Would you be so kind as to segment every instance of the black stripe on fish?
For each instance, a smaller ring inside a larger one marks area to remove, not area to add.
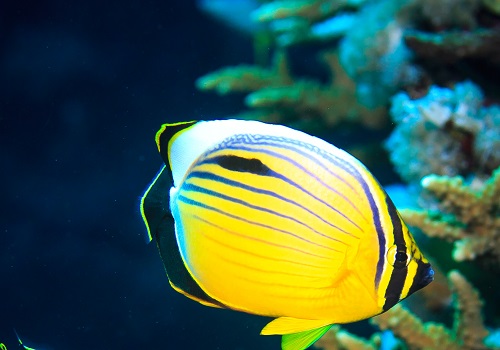
[[[306,148],[323,158],[329,161],[336,166],[345,171],[359,182],[368,201],[372,212],[372,216],[379,243],[379,256],[377,264],[375,279],[375,285],[378,289],[384,267],[386,244],[385,234],[381,224],[380,213],[369,185],[358,170],[350,162],[328,152],[324,152],[309,144],[298,141],[285,138],[264,136],[260,135],[253,135],[254,140],[250,140],[245,136],[242,135],[228,144],[224,144],[224,147],[239,150],[244,150],[262,152],[262,150],[253,149],[239,146],[233,144],[240,142],[250,145],[266,145],[293,150],[305,156],[307,155],[294,147],[289,147],[293,145]],[[286,160],[293,165],[298,165],[294,161],[286,157],[281,156],[280,158]],[[322,202],[343,216],[345,215],[326,203]],[[354,209],[359,212],[359,210],[351,201],[347,199]],[[264,151],[263,153],[275,155],[276,157],[276,152]],[[339,177],[337,178],[347,184],[349,182]],[[362,231],[361,227],[351,221],[355,225]],[[272,141],[266,144],[262,140]],[[299,169],[304,170],[299,164]],[[312,174],[307,174],[314,177],[316,177]],[[350,218],[344,217],[348,220]],[[304,189],[296,186],[297,188]]]
[[[386,301],[383,307],[383,311],[386,311],[393,306],[400,300],[402,291],[404,286],[408,271],[407,266],[407,261],[408,257],[406,253],[406,245],[404,239],[401,219],[400,219],[396,209],[391,199],[386,194],[386,203],[393,227],[393,231],[394,241],[397,248],[394,266],[385,295]]]
[[[407,276],[407,268],[406,266],[403,268],[394,268],[391,276],[389,284],[387,288],[385,296],[386,300],[383,307],[383,313],[389,309],[397,303],[399,302],[402,290],[404,286],[405,280]]]
[[[174,220],[168,207],[169,199],[169,190],[173,181],[170,173],[165,167],[155,180],[145,197],[143,203],[143,209],[150,228],[150,233],[156,240],[168,278],[172,284],[186,293],[199,299],[222,307],[226,307],[225,306],[205,293],[194,280],[186,269],[179,250],[175,234],[175,225]]]
[[[291,179],[282,174],[269,169],[267,176],[273,177],[283,181],[301,191],[323,204],[343,217],[347,220],[363,233],[363,229],[342,212],[322,199],[318,197]],[[221,156],[216,156],[214,157],[208,158],[200,162],[199,164],[211,164],[215,163],[214,160]],[[355,237],[355,235],[337,226],[335,226],[338,230],[342,232],[350,235]],[[257,150],[246,148],[240,148],[232,147],[232,149],[237,150],[249,150],[257,152]],[[258,150],[258,152],[266,154],[270,153],[263,150]],[[307,175],[311,176],[316,179],[317,177],[313,174],[308,172]],[[288,158],[284,158],[285,161],[293,162]],[[273,156],[278,156],[274,153],[272,153]]]
[[[246,158],[234,155],[220,155],[222,156],[217,156],[212,159],[213,162],[228,170],[240,172],[246,172],[254,174],[259,175],[265,176],[269,174],[271,170],[264,164],[263,164],[261,160],[253,158]]]
[[[417,264],[417,270],[414,277],[408,293],[409,296],[416,291],[424,287],[433,281],[434,273],[429,263],[425,263],[420,260],[416,260]]]

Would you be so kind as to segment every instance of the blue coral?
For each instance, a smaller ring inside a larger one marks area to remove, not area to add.
[[[418,71],[411,63],[412,54],[405,44],[403,38],[405,24],[397,18],[398,12],[407,4],[407,0],[383,0],[364,7],[358,15],[357,22],[341,41],[339,48],[339,55],[342,66],[357,85],[358,100],[369,108],[385,105],[393,94],[403,86],[416,81],[419,75]]]
[[[432,86],[426,95],[419,99],[412,100],[407,93],[398,93],[392,99],[392,105],[390,111],[391,118],[397,125],[386,143],[392,161],[402,178],[411,183],[415,183],[428,174],[434,174],[452,176],[474,173],[487,175],[500,164],[500,106],[483,107],[484,97],[479,87],[470,81],[457,84],[453,89]]]

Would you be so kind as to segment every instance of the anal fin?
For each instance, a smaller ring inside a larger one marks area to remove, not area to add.
[[[324,326],[333,324],[333,322],[329,320],[317,320],[301,319],[289,317],[280,317],[275,319],[266,325],[261,331],[261,335],[277,335],[297,333],[314,329]]]

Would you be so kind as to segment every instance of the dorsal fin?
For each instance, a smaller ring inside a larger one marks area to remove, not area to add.
[[[205,305],[216,307],[225,307],[223,305],[206,294],[197,284],[187,270],[182,259],[176,240],[174,219],[171,213],[169,206],[170,189],[173,183],[170,171],[164,166],[147,190],[141,201],[141,210],[142,216],[147,228],[149,241],[155,238],[168,278],[173,287],[179,292]]]
[[[196,121],[189,121],[187,122],[183,122],[171,123],[163,124],[157,133],[155,138],[158,149],[163,160],[165,164],[172,170],[171,153],[171,145],[180,134],[184,132],[198,122]]]
[[[157,232],[162,221],[167,217],[174,222],[169,207],[169,192],[170,188],[173,184],[173,180],[170,172],[165,165],[153,180],[152,182],[145,192],[141,200],[140,209],[142,217],[147,229],[147,235],[148,233],[147,242],[149,243]]]

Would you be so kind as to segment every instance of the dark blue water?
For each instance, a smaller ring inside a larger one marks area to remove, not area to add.
[[[238,110],[240,102],[227,99],[222,103],[211,95],[198,92],[193,85],[197,77],[221,66],[252,60],[250,38],[228,30],[199,12],[191,1],[48,1],[3,2],[0,6],[0,313],[0,340],[10,350],[18,348],[13,327],[28,345],[48,349],[276,349],[279,345],[278,337],[265,338],[257,335],[267,320],[238,313],[208,308],[187,299],[170,288],[156,246],[144,244],[144,229],[138,210],[139,197],[162,163],[154,143],[154,135],[160,124],[169,121],[225,115]]]
[[[138,208],[140,196],[162,164],[153,137],[161,123],[230,115],[242,109],[241,96],[223,98],[197,91],[193,82],[200,76],[223,66],[253,62],[252,41],[250,37],[222,25],[199,11],[193,1],[128,0],[97,1],[23,0],[0,3],[0,339],[10,350],[19,348],[14,329],[28,345],[40,349],[217,349],[222,350],[279,349],[280,337],[259,337],[259,332],[269,319],[205,307],[184,297],[170,288],[156,246],[144,244],[145,229]],[[385,167],[388,178],[395,175]]]

